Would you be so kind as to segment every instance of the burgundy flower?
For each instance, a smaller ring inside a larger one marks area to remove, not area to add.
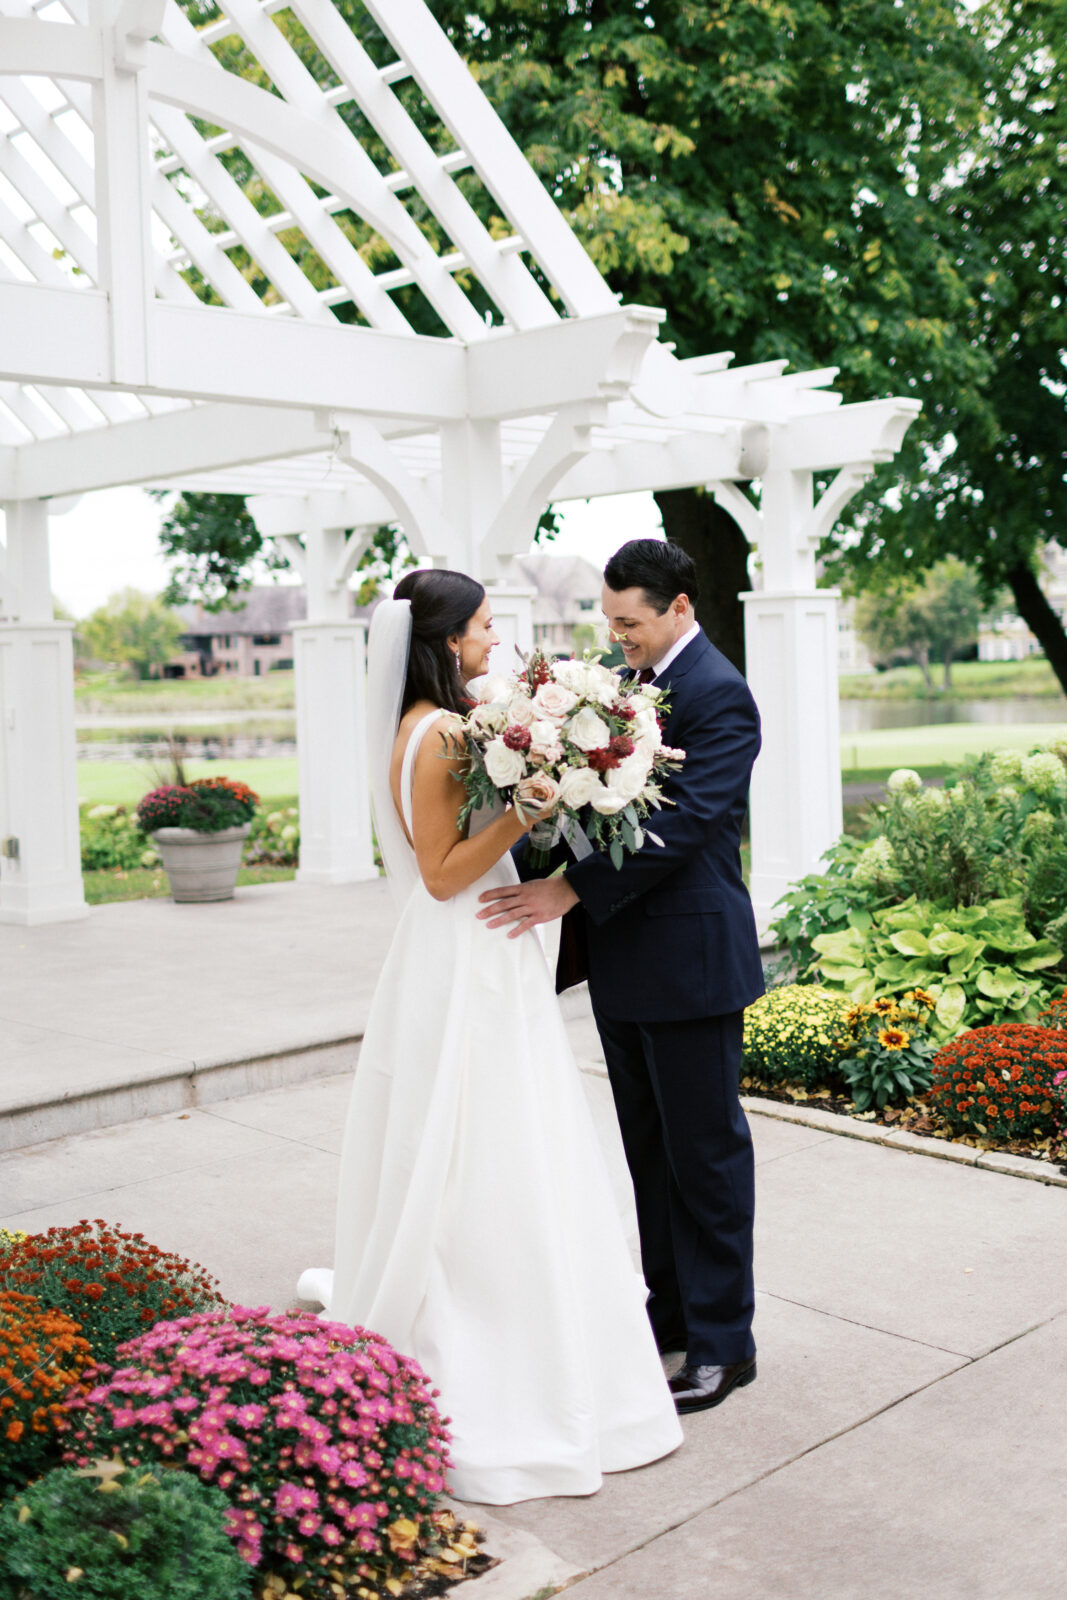
[[[530,748],[532,740],[529,728],[516,724],[507,727],[502,736],[504,744],[511,750],[523,752]]]
[[[594,772],[603,773],[618,767],[621,763],[621,757],[609,746],[588,752],[588,765]]]
[[[634,746],[632,738],[627,735],[617,735],[610,740],[610,747],[612,752],[622,760],[633,754]]]

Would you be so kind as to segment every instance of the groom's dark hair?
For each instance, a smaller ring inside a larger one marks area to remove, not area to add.
[[[647,603],[661,616],[679,594],[685,594],[694,606],[699,596],[696,568],[690,556],[679,545],[663,540],[646,538],[632,540],[623,545],[609,560],[604,569],[604,581],[615,593],[638,587],[644,591]]]
[[[402,706],[402,714],[420,700],[427,700],[440,707],[464,715],[470,707],[466,702],[466,687],[457,670],[457,663],[447,642],[452,635],[464,636],[471,620],[485,599],[485,587],[465,574],[445,569],[429,569],[406,573],[394,589],[394,598],[411,601],[412,629]]]

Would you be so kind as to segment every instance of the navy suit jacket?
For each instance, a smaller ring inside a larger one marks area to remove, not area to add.
[[[647,824],[663,840],[663,848],[649,840],[617,870],[599,850],[569,865],[565,873],[581,901],[570,915],[582,918],[587,946],[590,990],[595,1007],[608,1017],[639,1022],[695,1019],[740,1011],[765,991],[753,909],[741,875],[740,842],[752,766],[760,748],[760,723],[756,706],[744,678],[702,632],[679,655],[656,684],[671,695],[663,743],[686,751],[685,763],[663,785],[663,795],[676,803],[651,812]]]

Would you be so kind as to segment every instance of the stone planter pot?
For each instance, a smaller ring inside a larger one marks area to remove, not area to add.
[[[159,853],[170,883],[173,899],[177,902],[217,901],[233,897],[244,842],[250,832],[251,823],[213,833],[207,833],[181,827],[165,827],[152,832],[151,837]]]

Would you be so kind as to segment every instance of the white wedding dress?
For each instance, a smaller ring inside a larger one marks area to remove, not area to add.
[[[475,918],[482,890],[518,879],[508,854],[474,885],[443,903],[416,880],[402,913],[373,1001],[353,1086],[341,1158],[334,1273],[311,1271],[301,1279],[301,1295],[321,1299],[330,1318],[374,1330],[419,1363],[441,1393],[441,1412],[451,1419],[453,1469],[448,1486],[459,1499],[495,1504],[597,1491],[603,1473],[633,1468],[671,1452],[683,1438],[644,1308],[645,1288],[632,1263],[539,938],[531,932],[513,940]],[[418,744],[440,713],[433,712],[414,728],[403,760],[401,785],[406,826],[412,832],[412,776]]]

